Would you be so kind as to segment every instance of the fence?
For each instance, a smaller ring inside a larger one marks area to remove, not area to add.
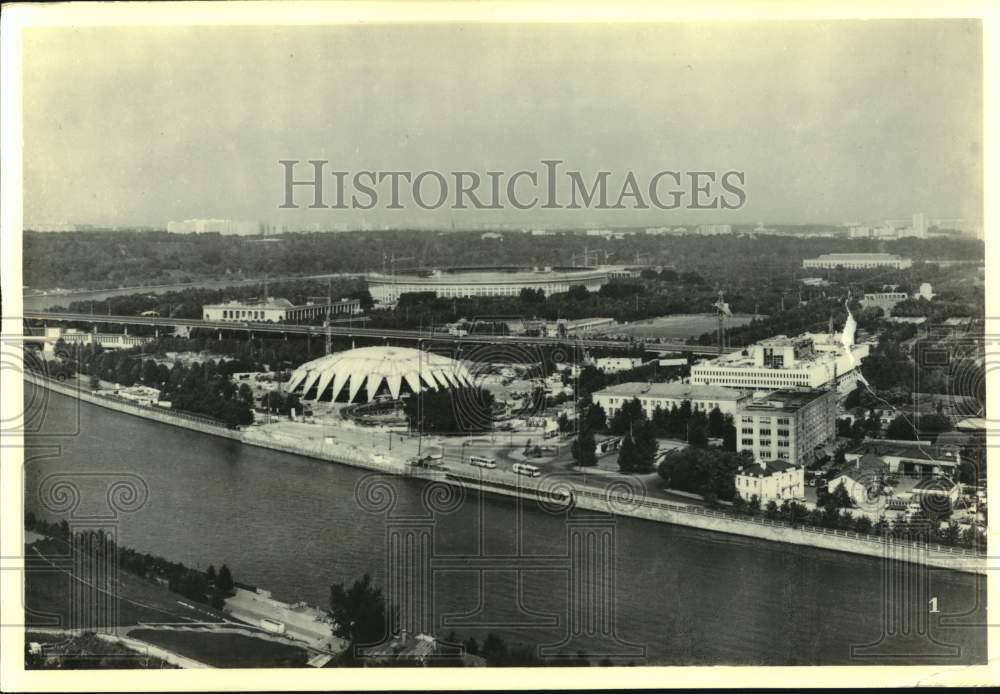
[[[780,520],[737,515],[700,507],[651,500],[632,501],[635,506],[656,508],[668,511],[710,517],[735,522],[750,523],[762,526],[779,528],[808,533],[833,536],[881,545],[886,543],[934,552],[970,557],[984,557],[983,553],[974,550],[937,544],[921,543],[900,539],[823,527],[794,524]],[[607,494],[582,489],[575,491],[575,494],[607,500]]]

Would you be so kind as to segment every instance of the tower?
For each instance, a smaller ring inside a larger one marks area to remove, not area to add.
[[[331,286],[332,278],[328,278],[328,287],[326,311],[325,319],[323,324],[326,329],[325,332],[325,354],[329,355],[332,351],[332,337],[329,328],[331,324],[332,296],[332,290]]]

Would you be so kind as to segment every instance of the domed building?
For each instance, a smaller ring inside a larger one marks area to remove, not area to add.
[[[426,389],[447,389],[473,386],[473,377],[462,363],[448,357],[412,348],[389,346],[359,348],[324,356],[301,365],[292,374],[284,388],[287,392],[297,394],[305,400],[349,402],[370,402],[378,396],[388,396],[395,401],[405,394],[421,392]]]

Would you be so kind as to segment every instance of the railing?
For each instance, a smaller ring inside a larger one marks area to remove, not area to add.
[[[670,511],[740,522],[750,523],[766,527],[772,527],[823,535],[829,535],[876,544],[890,544],[905,545],[915,549],[972,557],[983,557],[985,553],[964,548],[917,542],[905,539],[858,533],[853,531],[791,523],[781,520],[731,514],[701,507],[669,503],[649,499],[626,502],[638,507],[650,507]],[[579,495],[608,500],[608,494],[579,488],[574,493]]]

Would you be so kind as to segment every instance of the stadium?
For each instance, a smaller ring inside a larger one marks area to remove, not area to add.
[[[391,346],[379,346],[354,349],[321,357],[303,364],[294,371],[284,388],[286,392],[299,395],[303,400],[327,402],[364,403],[399,399],[405,395],[429,390],[446,390],[473,386],[473,377],[461,362],[448,357],[416,349]]]
[[[546,296],[568,291],[571,286],[581,285],[594,292],[615,277],[634,275],[630,271],[618,267],[545,268],[499,268],[459,268],[433,271],[425,274],[387,274],[369,273],[365,278],[370,294],[377,303],[391,303],[397,301],[400,295],[406,293],[433,292],[439,297],[451,298],[481,296],[517,296],[522,289],[541,290]]]

